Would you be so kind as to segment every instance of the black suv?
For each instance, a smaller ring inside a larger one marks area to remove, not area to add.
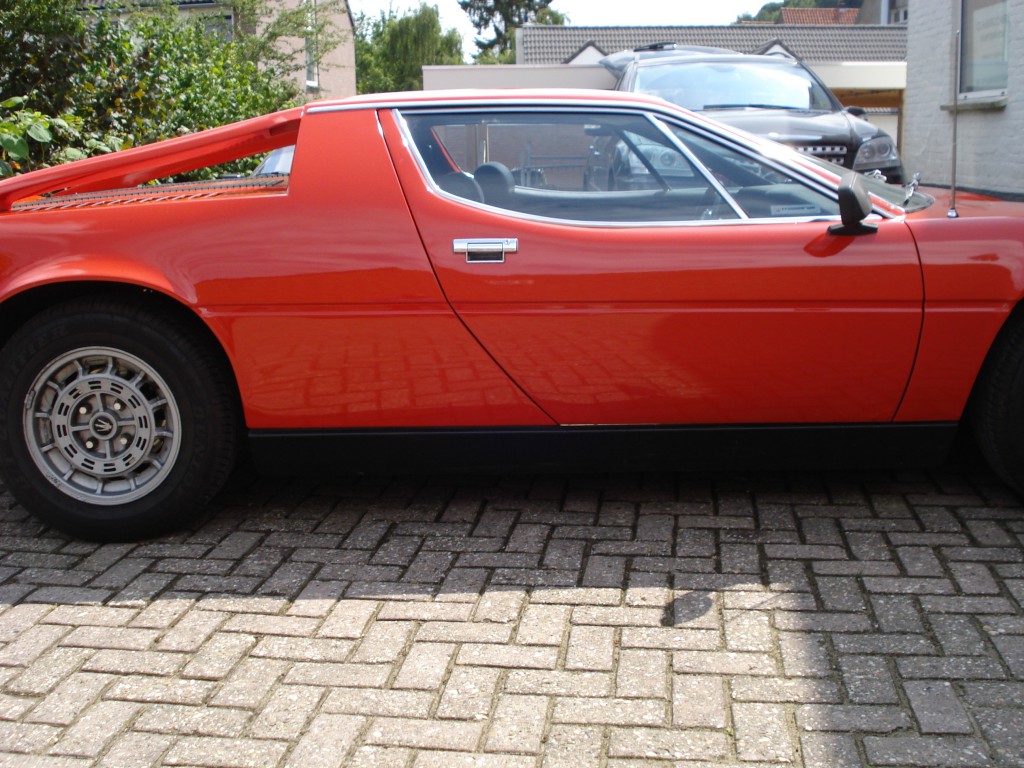
[[[798,61],[787,56],[742,54],[724,49],[658,44],[606,56],[601,63],[619,77],[617,89],[655,95],[693,111],[699,111],[718,121],[791,146],[797,150],[862,173],[881,173],[890,184],[903,184],[904,171],[894,140],[883,130],[861,118],[863,109],[845,108],[813,72]]]

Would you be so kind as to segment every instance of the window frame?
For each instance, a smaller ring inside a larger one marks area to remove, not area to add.
[[[304,4],[306,16],[306,34],[304,40],[305,74],[305,88],[309,91],[320,91],[320,80],[319,65],[317,58],[319,43],[317,32],[317,20],[318,7],[317,0],[304,0]]]
[[[486,105],[472,105],[449,107],[435,107],[420,105],[396,106],[392,108],[396,122],[425,182],[434,193],[458,203],[493,211],[500,210],[502,214],[511,217],[573,226],[614,228],[629,227],[661,227],[720,226],[765,223],[783,224],[815,221],[828,222],[841,220],[839,214],[806,215],[787,217],[750,217],[707,168],[672,131],[671,126],[676,126],[771,168],[794,182],[838,202],[838,189],[800,168],[794,168],[767,154],[763,154],[745,146],[726,141],[720,136],[701,127],[662,113],[598,104],[586,107],[527,104],[520,105],[504,104],[499,108]],[[698,219],[615,221],[600,221],[551,217],[491,206],[453,194],[439,186],[420,151],[405,116],[437,114],[446,115],[493,113],[522,113],[630,115],[643,118],[650,122],[675,145],[724,198],[733,210],[740,212],[740,217],[708,220]],[[886,219],[894,215],[875,209],[871,218]],[[838,177],[843,169],[837,168],[835,172]]]
[[[1009,76],[1009,0],[960,0],[960,36],[958,56],[957,87],[957,99],[962,102],[1003,98],[1007,95]],[[987,11],[995,8],[995,14],[1001,17],[997,22],[994,17],[989,23],[999,24],[1001,28],[1003,49],[1001,62],[1004,66],[1004,76],[1002,85],[983,89],[974,89],[974,84],[965,82],[969,70],[974,76],[974,71],[969,69],[968,48],[973,45],[971,51],[977,48],[977,37],[969,39],[968,30],[976,31],[977,27],[977,15],[979,11]]]

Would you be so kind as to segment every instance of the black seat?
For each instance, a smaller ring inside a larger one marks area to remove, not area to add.
[[[483,192],[484,203],[498,207],[514,209],[514,197],[515,181],[513,175],[507,166],[499,162],[488,162],[479,166],[472,175]]]
[[[473,178],[466,174],[453,172],[441,176],[435,180],[438,186],[444,191],[456,196],[476,202],[484,202],[484,196],[480,186]]]

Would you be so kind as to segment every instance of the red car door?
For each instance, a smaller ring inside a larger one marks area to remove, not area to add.
[[[740,155],[740,182],[727,177],[726,159],[736,149],[705,135],[680,149],[686,130],[642,115],[521,114],[451,115],[382,112],[382,122],[409,205],[445,295],[463,322],[512,379],[559,424],[708,424],[885,422],[893,419],[910,376],[922,323],[922,281],[916,248],[906,226],[899,220],[880,220],[877,233],[855,237],[829,234],[826,218],[837,211],[822,190],[757,166],[756,159]],[[489,176],[512,176],[492,193]]]

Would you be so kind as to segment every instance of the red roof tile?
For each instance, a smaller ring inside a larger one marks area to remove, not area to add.
[[[782,24],[821,25],[856,24],[858,16],[859,9],[837,8],[781,8]]]

